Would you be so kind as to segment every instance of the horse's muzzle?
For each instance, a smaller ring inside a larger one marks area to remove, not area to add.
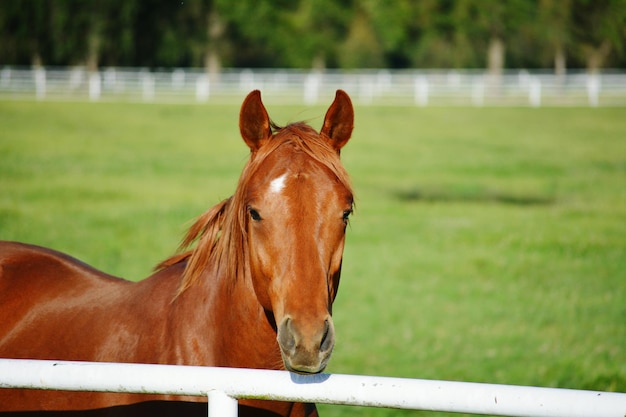
[[[278,327],[278,334],[277,338],[280,348],[284,364],[287,370],[302,374],[313,374],[322,372],[326,366],[333,350],[335,337],[333,321],[329,314],[320,323],[310,324],[299,323],[289,316],[283,318]]]

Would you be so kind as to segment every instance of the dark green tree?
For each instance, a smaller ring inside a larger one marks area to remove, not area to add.
[[[308,68],[323,69],[327,67],[339,67],[342,46],[347,40],[351,22],[354,14],[352,0],[300,0],[297,8],[287,16],[293,35],[287,52],[287,61],[289,65],[301,68]]]
[[[574,0],[572,30],[574,41],[574,54],[584,61],[588,71],[595,72],[609,64],[614,64],[624,57],[626,38],[626,0]]]
[[[170,4],[166,13],[155,19],[158,23],[153,29],[157,34],[157,40],[155,53],[158,62],[165,66],[182,66],[205,67],[208,73],[215,74],[221,70],[225,41],[223,37],[225,26],[213,0],[189,0],[179,3]]]
[[[343,68],[381,68],[386,66],[384,50],[376,31],[374,29],[371,14],[363,7],[356,10],[350,23],[346,38],[341,43],[339,50],[339,65]]]
[[[216,0],[215,8],[224,27],[224,34],[233,46],[226,58],[231,65],[239,67],[277,67],[284,66],[285,57],[290,55],[289,47],[293,44],[294,31],[289,16],[297,9],[298,3],[286,0],[273,1],[269,0],[260,0],[256,1],[246,0],[233,2],[229,0]]]
[[[492,74],[500,74],[506,65],[507,45],[514,50],[516,45],[523,43],[523,37],[530,36],[524,28],[529,27],[534,17],[535,6],[534,2],[526,0],[511,0],[507,1],[491,0],[459,0],[454,2],[455,12],[455,26],[464,40],[471,40],[471,45],[477,50],[482,52],[485,58],[482,65],[486,66],[488,71]],[[508,56],[515,56],[509,52]]]
[[[182,66],[206,67],[210,74],[217,74],[222,66],[246,67],[349,68],[361,67],[420,68],[488,68],[491,73],[498,74],[506,67],[554,67],[557,73],[564,73],[566,66],[585,67],[592,71],[608,66],[626,66],[626,0],[339,0],[190,0],[178,1],[144,0],[0,0],[0,65],[83,65],[92,70],[105,66],[173,67]]]
[[[537,47],[541,52],[538,64],[542,66],[548,66],[552,64],[557,75],[561,75],[565,74],[567,66],[567,50],[571,48],[572,38],[572,10],[573,4],[572,0],[540,0],[537,11],[538,15],[534,26],[537,43]]]
[[[50,2],[32,0],[0,2],[0,64],[11,64],[40,66],[45,62],[50,48],[50,40],[47,35],[49,26]]]

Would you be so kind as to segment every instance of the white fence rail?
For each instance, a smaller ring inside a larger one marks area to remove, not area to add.
[[[219,74],[209,75],[199,69],[183,69],[151,71],[127,68],[106,68],[91,74],[83,68],[48,68],[30,69],[6,67],[0,70],[0,99],[25,99],[48,100],[174,102],[224,103],[240,101],[242,96],[253,89],[261,89],[265,95],[276,101],[311,105],[331,100],[337,88],[345,89],[359,104],[430,106],[626,106],[626,71],[611,71],[595,74],[581,72],[558,75],[546,72],[510,71],[496,76],[477,71],[465,70],[428,71],[412,70],[305,71],[301,70],[225,70]]]
[[[17,388],[61,390],[209,396],[209,416],[232,417],[237,415],[236,398],[249,398],[393,408],[510,416],[583,417],[624,417],[626,413],[626,394],[549,388],[381,377],[329,374],[303,376],[283,371],[163,365],[0,359],[0,388]]]

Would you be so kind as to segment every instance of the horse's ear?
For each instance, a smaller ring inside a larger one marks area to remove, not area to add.
[[[240,131],[243,139],[253,152],[259,149],[272,136],[270,120],[267,112],[261,100],[261,94],[259,90],[254,90],[246,97],[242,105],[240,113],[239,122]]]
[[[354,113],[352,103],[347,93],[342,90],[337,90],[335,98],[333,102],[326,113],[323,125],[320,133],[328,137],[333,148],[339,151],[347,143],[351,136],[354,123]]]

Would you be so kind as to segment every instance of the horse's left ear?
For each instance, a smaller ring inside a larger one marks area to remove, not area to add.
[[[320,133],[330,139],[331,146],[338,152],[347,143],[351,136],[354,123],[354,112],[351,100],[347,93],[342,90],[337,90],[335,98],[328,110],[325,116],[324,122]]]
[[[242,137],[253,153],[257,150],[270,139],[272,135],[270,119],[261,99],[261,94],[259,90],[253,90],[245,99],[240,110],[239,125]]]

